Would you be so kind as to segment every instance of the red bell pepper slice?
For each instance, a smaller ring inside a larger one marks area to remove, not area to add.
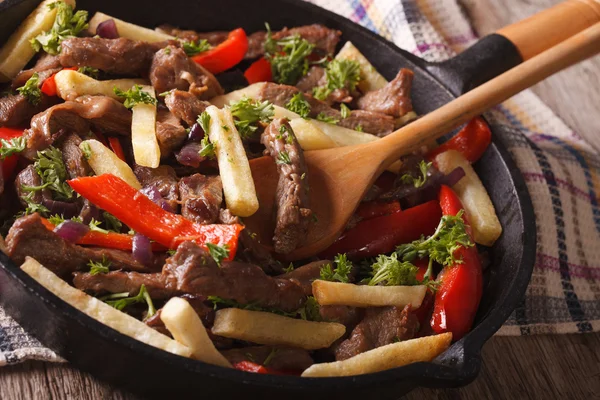
[[[341,253],[346,253],[349,258],[354,259],[374,256],[393,251],[397,245],[410,242],[419,238],[423,235],[432,235],[441,219],[441,210],[438,202],[434,200],[402,211],[398,211],[388,215],[373,218],[359,222],[355,227],[345,232],[342,236],[319,256],[329,258]]]
[[[200,244],[204,244],[208,242],[220,245],[227,245],[229,249],[229,260],[233,259],[237,250],[238,238],[243,226],[237,224],[227,225],[202,225],[191,222],[180,215],[167,212],[144,195],[116,176],[109,174],[105,174],[98,176],[77,178],[67,182],[75,191],[95,205],[113,215],[135,231],[169,248],[175,248],[180,241],[179,237],[192,238]]]
[[[238,28],[230,32],[226,40],[215,47],[209,50],[192,57],[192,59],[212,73],[215,74],[228,70],[243,60],[248,48],[248,40],[245,32],[242,28]]]
[[[361,220],[364,220],[387,215],[397,212],[401,211],[401,207],[399,201],[387,202],[372,201],[366,202],[360,204],[355,213]]]
[[[5,181],[9,180],[13,175],[18,159],[18,155],[14,155],[7,157],[0,161],[2,165],[1,170]],[[23,136],[23,130],[19,129],[4,127],[0,127],[0,139],[8,140],[19,137]]]
[[[272,71],[270,62],[265,58],[263,57],[252,63],[244,73],[244,75],[249,84],[260,82],[267,82],[272,81]]]
[[[124,150],[123,149],[120,140],[116,137],[109,137],[108,140],[110,147],[117,157],[123,161],[126,162]]]
[[[469,162],[474,163],[481,157],[491,142],[491,131],[487,123],[480,116],[473,119],[452,138],[431,151],[425,156],[429,160],[433,160],[439,154],[449,150],[455,150],[460,152]]]
[[[261,374],[284,375],[300,375],[300,373],[295,371],[287,371],[277,370],[270,368],[264,366],[250,361],[241,361],[233,364],[233,368],[242,371],[256,373]]]
[[[433,313],[430,324],[435,333],[452,332],[454,340],[460,340],[471,328],[481,299],[483,288],[483,280],[481,263],[475,246],[465,248],[461,246],[456,252],[462,262],[445,268],[438,278],[441,283],[436,293]],[[450,187],[442,185],[439,193],[440,205],[444,215],[457,215],[463,207],[458,197]],[[465,214],[463,218],[469,235],[473,241],[472,233]]]
[[[53,74],[48,78],[44,81],[41,87],[41,91],[48,96],[57,96],[57,88],[55,80],[55,77],[58,72]],[[68,68],[63,68],[63,70],[77,70],[77,67],[66,67]]]

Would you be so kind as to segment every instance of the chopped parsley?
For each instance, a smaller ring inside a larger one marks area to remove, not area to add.
[[[371,265],[373,277],[368,281],[368,285],[373,285],[382,284],[387,286],[406,285],[415,285],[419,284],[416,278],[418,268],[408,261],[404,261],[398,260],[398,255],[393,252],[390,256],[384,255],[379,255],[377,258],[375,263]]]
[[[309,296],[303,306],[297,310],[292,312],[288,312],[278,309],[262,307],[254,303],[243,304],[236,301],[235,300],[225,299],[218,296],[208,296],[207,300],[213,303],[214,310],[220,307],[229,307],[242,309],[252,311],[256,311],[267,312],[292,318],[299,318],[311,321],[322,321],[319,310],[320,308],[319,304],[313,296]]]
[[[295,268],[293,263],[291,261],[289,265],[287,266],[289,267],[284,268],[283,271],[284,273],[288,273],[292,272]]]
[[[334,59],[327,65],[325,73],[327,82],[324,86],[320,86],[313,89],[313,95],[320,100],[325,100],[334,90],[347,88],[350,91],[354,91],[360,79],[360,65],[356,61],[344,59]]]
[[[201,148],[199,151],[199,155],[203,157],[212,158],[216,157],[215,156],[215,146],[214,144],[210,142],[209,138],[206,134],[201,141],[200,146],[201,144]]]
[[[183,50],[184,50],[187,56],[191,57],[201,53],[207,51],[212,47],[206,39],[202,39],[198,41],[183,41],[181,42]]]
[[[237,102],[232,102],[230,105],[230,110],[234,120],[237,130],[242,138],[248,138],[252,136],[258,128],[258,123],[261,122],[267,124],[273,120],[274,114],[274,106],[270,102],[266,100],[262,102],[245,97]]]
[[[337,268],[333,269],[330,263],[322,267],[320,273],[320,279],[327,281],[336,281],[345,283],[349,283],[349,276],[348,276],[352,269],[353,265],[350,261],[347,260],[346,254],[339,254],[334,258],[334,262]]]
[[[303,307],[298,310],[298,314],[301,319],[311,321],[315,321],[319,322],[323,320],[320,314],[320,305],[313,296],[308,296],[306,301]]]
[[[262,364],[263,366],[267,366],[278,351],[278,349],[274,347],[273,347],[268,355],[265,359]]]
[[[39,75],[36,71],[26,82],[24,85],[16,89],[20,94],[26,98],[28,102],[34,105],[38,105],[41,101],[42,93],[40,88]]]
[[[354,130],[359,132],[363,132],[363,128],[361,124],[358,124],[355,128]]]
[[[8,140],[4,139],[0,139],[0,160],[10,156],[14,154],[20,153],[25,150],[27,141],[24,135],[20,137],[16,137]]]
[[[292,85],[296,84],[299,79],[307,73],[310,65],[308,57],[312,52],[315,46],[298,35],[289,36],[278,40],[273,39],[270,26],[266,23],[267,33],[267,39],[265,43],[265,56],[271,65],[273,80],[278,83]]]
[[[77,71],[80,73],[84,74],[93,78],[98,78],[99,74],[99,70],[96,68],[91,67],[87,66],[83,66],[85,67],[79,67]]]
[[[289,155],[288,152],[284,151],[283,151],[279,153],[276,160],[276,164],[287,164],[287,165],[291,164],[291,160]]]
[[[114,93],[118,96],[125,99],[124,103],[123,103],[126,108],[130,109],[139,104],[146,104],[157,105],[157,100],[153,96],[142,90],[142,85],[134,85],[130,90],[124,91],[115,86],[113,89]]]
[[[109,272],[109,269],[111,265],[111,262],[107,260],[104,256],[101,262],[96,262],[91,260],[88,264],[89,268],[90,266],[90,272],[89,270],[90,275],[105,274]]]
[[[350,108],[345,104],[343,102],[340,106],[340,110],[342,119],[348,118],[350,116],[351,112]]]
[[[38,151],[34,167],[37,173],[40,177],[42,181],[42,185],[34,187],[23,186],[23,190],[33,192],[42,190],[47,188],[53,192],[55,196],[55,200],[68,200],[73,197],[74,191],[66,181],[68,177],[67,171],[62,156],[62,152],[56,148],[52,146],[42,151]]]
[[[205,110],[197,119],[197,123],[199,124],[206,134],[208,134],[210,127],[211,116]]]
[[[63,1],[56,1],[47,6],[52,10],[57,9],[55,20],[51,29],[38,35],[34,38],[30,40],[31,45],[36,52],[43,50],[50,54],[57,55],[61,50],[60,45],[62,41],[70,37],[76,36],[88,27],[87,19],[88,11],[80,10],[74,13],[72,7]]]
[[[408,172],[400,177],[401,181],[406,184],[413,184],[415,188],[419,188],[423,186],[426,181],[428,176],[428,172],[432,165],[432,162],[427,163],[424,159],[419,162],[419,169],[421,174],[422,175],[416,178]]]
[[[221,265],[221,263],[224,259],[228,258],[230,254],[229,247],[227,244],[221,246],[210,243],[207,243],[206,245],[212,258],[213,258],[218,265]]]
[[[105,234],[108,234],[109,232],[108,230],[101,228],[100,227],[100,226],[102,222],[100,221],[98,221],[93,218],[92,218],[89,224],[90,231],[93,231]]]
[[[173,256],[175,255],[177,251],[175,250],[169,250],[168,249],[167,254],[172,257]]]
[[[26,203],[26,207],[22,215],[29,215],[35,213],[39,213],[44,215],[50,212],[48,208],[41,204],[34,202],[33,197],[35,193],[31,192],[30,193],[20,197]]]
[[[90,160],[92,156],[92,151],[90,146],[88,142],[83,142],[80,146],[81,152],[82,150],[83,155],[86,160]]]
[[[119,293],[113,294],[100,298],[104,302],[118,310],[122,310],[126,307],[130,305],[146,302],[148,309],[146,317],[150,317],[154,315],[156,311],[151,298],[144,284],[142,284],[139,293],[135,296],[129,296],[128,292]]]
[[[117,233],[120,233],[123,225],[121,221],[111,214],[107,212],[103,212],[103,217],[106,227],[107,225],[108,230],[113,231]]]
[[[311,111],[311,106],[305,98],[303,92],[299,92],[293,96],[288,103],[284,106],[289,110],[296,113],[302,117],[306,119],[309,115]]]
[[[340,121],[332,116],[328,116],[325,112],[321,112],[317,115],[316,119],[320,121],[336,125],[339,122]]]

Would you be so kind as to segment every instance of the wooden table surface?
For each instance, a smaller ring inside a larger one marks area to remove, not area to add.
[[[470,385],[461,389],[443,390],[418,389],[407,395],[408,399],[600,399],[600,333],[581,335],[542,336],[520,337],[493,337],[483,349],[483,366],[480,376]],[[36,362],[28,362],[23,364],[0,369],[0,399],[135,399],[136,397],[104,383],[67,365]],[[596,58],[563,72],[536,86],[533,90],[577,132],[600,150],[600,58]],[[462,0],[466,11],[473,17],[478,33],[483,35],[558,2],[558,0]]]

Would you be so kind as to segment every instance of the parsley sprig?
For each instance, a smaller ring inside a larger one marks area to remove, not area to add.
[[[360,65],[356,61],[344,59],[334,59],[327,65],[325,74],[327,81],[325,85],[314,88],[313,93],[314,97],[320,100],[325,100],[334,90],[346,88],[351,91],[355,90],[356,86],[360,80]]]
[[[16,89],[20,94],[26,98],[28,102],[34,105],[38,105],[41,101],[42,93],[40,88],[39,75],[36,71],[26,82],[24,85]]]
[[[346,254],[338,254],[334,259],[335,269],[332,269],[331,264],[327,264],[321,268],[320,275],[320,280],[332,281],[336,281],[344,283],[349,283],[349,275],[352,270],[353,266],[352,262],[348,261]]]
[[[126,307],[130,305],[146,302],[148,309],[146,317],[150,317],[154,315],[156,311],[151,298],[144,284],[141,284],[140,290],[138,294],[134,296],[129,296],[128,292],[112,294],[99,299],[118,310],[122,310]]]
[[[65,38],[77,36],[79,33],[88,28],[87,18],[89,12],[82,10],[75,12],[71,6],[63,1],[56,1],[47,6],[52,10],[57,9],[55,20],[51,29],[38,35],[30,41],[31,45],[36,52],[43,50],[50,54],[56,55],[61,51],[60,45]]]
[[[206,245],[212,258],[213,258],[218,265],[221,265],[221,263],[224,259],[228,258],[230,253],[228,244],[225,244],[222,246],[210,243],[207,243]]]
[[[109,272],[109,269],[112,264],[111,262],[106,259],[106,257],[103,257],[102,261],[99,262],[91,260],[88,264],[89,268],[90,266],[90,272],[89,270],[90,275],[105,274]]]
[[[374,285],[383,284],[388,286],[403,285],[415,285],[419,284],[416,278],[418,268],[409,261],[400,261],[396,253],[392,253],[390,256],[384,255],[379,255],[377,258],[375,263],[371,265],[373,277],[368,280],[368,285]]]
[[[214,309],[221,307],[226,307],[237,308],[252,311],[257,311],[268,312],[292,318],[299,318],[311,321],[322,321],[319,310],[320,310],[320,306],[313,296],[308,296],[304,305],[296,311],[291,312],[287,312],[279,309],[262,307],[254,303],[243,304],[230,299],[226,299],[216,296],[208,296],[207,300],[213,303]]]
[[[274,115],[274,105],[267,100],[261,102],[247,97],[245,97],[238,101],[230,103],[230,109],[231,113],[234,118],[234,122],[239,133],[242,138],[249,138],[257,131],[259,122],[266,124],[270,123],[273,119]]]
[[[306,120],[311,112],[311,106],[305,98],[303,92],[299,92],[293,96],[288,103],[284,106],[289,110],[296,113]]]
[[[85,67],[79,67],[77,71],[78,72],[84,74],[93,78],[98,78],[99,74],[99,69],[87,66],[83,66]]]
[[[210,50],[212,47],[206,39],[202,39],[198,41],[183,41],[181,42],[183,50],[184,50],[187,56],[191,57],[206,51]]]
[[[16,137],[8,140],[4,139],[0,139],[0,160],[10,156],[14,154],[20,153],[25,150],[27,141],[25,137],[21,136],[22,137]]]
[[[315,46],[298,35],[293,35],[277,40],[273,39],[270,26],[266,23],[267,33],[267,39],[265,43],[265,56],[271,65],[273,80],[278,83],[292,85],[296,83],[301,77],[307,73],[310,65],[308,57],[312,52]]]
[[[412,174],[408,173],[405,174],[400,177],[401,181],[406,184],[413,184],[415,188],[419,188],[423,186],[426,182],[428,177],[428,172],[432,165],[432,162],[426,162],[425,160],[421,160],[418,165],[421,176],[415,178]]]
[[[332,116],[328,116],[325,112],[321,112],[317,115],[316,119],[320,121],[335,125],[339,122],[339,120]]]
[[[24,191],[34,192],[45,189],[51,190],[55,196],[55,200],[70,200],[74,195],[74,191],[66,181],[68,177],[67,171],[62,156],[62,151],[52,146],[42,151],[38,151],[34,167],[42,182],[42,185],[34,187],[27,186],[23,186]]]
[[[142,85],[134,85],[130,90],[124,91],[115,86],[113,89],[114,93],[118,96],[125,99],[124,106],[129,109],[133,108],[136,104],[146,104],[157,105],[157,99],[148,93],[142,90]]]

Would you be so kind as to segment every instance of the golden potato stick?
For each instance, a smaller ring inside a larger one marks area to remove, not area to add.
[[[461,201],[472,228],[475,242],[487,246],[492,246],[502,233],[502,228],[490,198],[484,186],[469,162],[462,154],[454,150],[450,150],[438,155],[435,159],[438,169],[443,173],[448,174],[457,167],[461,167],[465,171],[465,176],[460,180],[453,187]]]
[[[335,142],[331,139],[321,130],[309,121],[301,118],[298,118],[290,120],[290,125],[299,143],[303,150],[313,150],[326,149],[336,147]]]
[[[147,42],[159,42],[169,40],[175,40],[175,37],[127,22],[113,17],[100,12],[96,12],[90,21],[88,30],[91,35],[96,35],[96,31],[97,27],[100,23],[110,19],[113,19],[120,37]]]
[[[417,362],[427,362],[431,361],[447,349],[451,343],[452,337],[452,333],[445,333],[438,335],[425,337],[394,343],[371,350],[342,361],[326,363],[314,364],[303,372],[302,377],[332,377],[349,376],[373,373],[399,367]]]
[[[132,122],[131,135],[134,158],[137,164],[145,167],[156,168],[160,165],[160,160],[161,154],[156,134],[156,115],[157,107],[155,104],[139,103],[132,108]],[[153,86],[142,86],[141,90],[155,97]]]
[[[118,158],[118,156],[100,142],[92,139],[83,141],[79,146],[82,151],[89,164],[94,171],[96,175],[108,174],[112,174],[122,179],[134,188],[138,190],[141,189],[141,185],[134,173],[127,163]]]
[[[123,334],[157,348],[186,357],[190,357],[192,353],[191,349],[149,327],[142,322],[71,286],[31,257],[27,257],[21,268],[35,280],[59,298],[96,320]]]
[[[211,99],[209,102],[219,108],[222,108],[230,103],[239,101],[246,97],[254,99],[258,98],[261,91],[265,84],[264,82],[258,82],[250,85],[244,88],[234,91],[228,93],[223,95],[217,96]]]
[[[368,307],[391,306],[403,307],[409,304],[415,309],[420,307],[427,290],[426,286],[422,285],[414,286],[373,286],[315,280],[312,284],[313,293],[315,298],[320,305],[342,305],[360,307]]]
[[[388,82],[375,68],[369,61],[352,43],[348,41],[345,44],[335,57],[337,59],[346,59],[356,61],[360,66],[360,75],[361,79],[357,87],[364,93],[384,87]]]
[[[124,99],[114,93],[114,87],[126,91],[136,84],[141,85],[147,84],[147,81],[140,79],[120,79],[100,81],[86,75],[73,70],[62,70],[56,74],[55,81],[57,88],[57,92],[58,96],[65,100],[73,100],[78,97],[84,95],[102,95],[107,96],[122,102]]]
[[[216,335],[267,345],[282,345],[302,348],[309,350],[314,350],[328,347],[345,333],[345,326],[337,323],[307,321],[282,316],[266,312],[244,310],[235,308],[217,310],[212,332]]]
[[[216,349],[205,328],[197,314],[188,302],[184,298],[174,297],[169,300],[162,309],[160,313],[160,318],[173,336],[175,340],[191,349],[193,358],[207,363],[224,367],[232,367],[229,361]]]
[[[246,217],[252,215],[258,210],[259,204],[246,152],[239,134],[235,126],[231,112],[227,109],[221,110],[214,106],[209,106],[205,111],[210,117],[209,129],[207,133],[212,144],[214,145],[224,192],[225,201],[228,209],[235,215]]]
[[[50,9],[49,5],[55,2],[55,0],[44,0],[34,10],[20,25],[0,50],[0,82],[5,82],[9,81],[17,75],[26,65],[36,53],[32,47],[30,41],[38,35],[51,29],[54,23],[58,8]],[[68,4],[75,8],[75,0],[63,0]]]

